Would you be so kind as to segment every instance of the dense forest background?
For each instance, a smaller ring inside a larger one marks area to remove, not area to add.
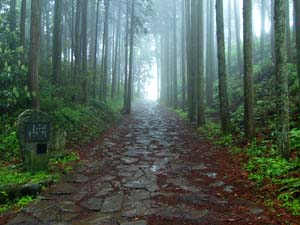
[[[300,0],[294,0],[162,0],[0,0],[0,154],[2,163],[21,161],[18,157],[20,150],[16,136],[15,123],[17,116],[27,108],[35,108],[49,113],[56,125],[67,132],[68,143],[74,146],[89,143],[117,117],[120,112],[130,115],[132,99],[142,97],[151,96],[158,99],[160,103],[173,108],[182,116],[197,124],[199,131],[207,135],[218,144],[229,147],[235,153],[247,153],[250,159],[247,165],[251,179],[260,184],[267,181],[279,186],[280,191],[276,194],[286,207],[296,213],[300,213],[299,189],[300,185],[299,174],[300,163],[298,158],[300,143],[299,107],[300,59]]]

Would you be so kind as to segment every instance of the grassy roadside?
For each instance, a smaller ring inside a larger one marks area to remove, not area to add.
[[[101,102],[93,102],[88,106],[60,107],[50,113],[52,120],[56,127],[64,130],[67,135],[67,150],[63,153],[59,155],[53,156],[50,160],[48,167],[48,171],[33,173],[24,171],[20,157],[20,146],[16,137],[15,126],[7,124],[6,132],[0,132],[0,215],[12,210],[19,210],[26,205],[35,199],[37,193],[46,188],[53,183],[58,181],[62,175],[69,173],[72,169],[75,162],[79,160],[79,155],[76,149],[89,143],[94,140],[107,130],[112,124],[117,122],[121,118],[120,111],[122,104],[121,100],[113,102],[109,101],[105,103]],[[30,186],[30,191],[28,192],[28,186]],[[25,189],[28,193],[23,193]],[[14,121],[14,118],[9,119]]]
[[[231,154],[241,158],[247,159],[242,166],[248,171],[248,179],[253,183],[256,188],[266,194],[265,197],[265,204],[272,209],[276,206],[282,207],[288,210],[293,216],[300,216],[300,160],[296,154],[291,159],[285,159],[278,156],[275,145],[272,140],[260,139],[262,140],[255,140],[251,143],[242,145],[240,136],[229,135],[225,137],[221,132],[220,125],[214,122],[208,122],[205,126],[198,128],[198,132],[209,139],[216,147],[227,148]],[[292,146],[295,146],[299,141],[299,135],[293,129],[291,132],[291,138]],[[187,113],[179,109],[174,110],[182,119],[187,120],[188,118]]]

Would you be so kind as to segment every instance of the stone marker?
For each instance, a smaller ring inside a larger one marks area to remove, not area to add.
[[[48,169],[49,153],[50,144],[53,133],[49,115],[43,112],[34,110],[27,110],[20,114],[17,120],[17,135],[19,139],[20,143],[22,147],[22,157],[24,161],[24,165],[27,170],[33,172]]]

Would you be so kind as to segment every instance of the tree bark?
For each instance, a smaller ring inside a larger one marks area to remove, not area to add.
[[[53,80],[56,85],[60,85],[61,77],[61,63],[62,43],[62,1],[60,0],[55,0],[54,19],[53,41],[53,53],[52,57],[53,65]]]
[[[216,3],[216,9],[217,31],[217,37],[218,53],[219,85],[219,91],[220,111],[220,115],[222,127],[222,130],[225,135],[229,134],[231,130],[231,128],[229,116],[229,105],[228,101],[227,84],[226,63],[225,54],[224,28],[223,7],[223,0],[217,0]]]
[[[133,55],[134,47],[133,49],[134,43],[134,30],[135,22],[134,24],[135,10],[135,0],[130,0],[132,1],[131,10],[131,19],[130,38],[130,49],[129,60],[129,64],[128,83],[128,88],[127,99],[128,97],[126,108],[126,114],[130,114],[131,112],[132,93],[133,87],[132,88],[133,82]]]
[[[88,99],[88,75],[87,54],[87,22],[88,4],[88,0],[83,0],[82,9],[82,27],[81,31],[82,41],[82,69],[83,77],[82,88],[83,92],[82,101],[84,103],[86,103]]]
[[[96,99],[96,95],[97,79],[97,61],[98,43],[98,39],[99,21],[99,16],[100,0],[97,0],[96,10],[96,14],[95,33],[94,45],[93,58],[93,98]]]
[[[253,79],[252,44],[252,1],[244,0],[244,8],[243,12],[244,30],[243,34],[244,36],[244,122],[246,138],[249,140],[253,139],[255,135],[254,114],[254,98]]]
[[[177,76],[178,75],[177,72],[177,30],[176,15],[177,17],[176,8],[176,0],[173,0],[173,67],[174,71],[173,76],[173,99],[174,97],[173,103],[173,107],[176,109],[178,105],[178,99],[177,95],[178,90],[177,85],[178,85]]]
[[[286,13],[286,4],[285,0],[276,0],[274,5],[275,17],[275,42],[276,64],[276,76],[277,108],[277,142],[279,153],[284,157],[288,158],[290,153],[289,148],[289,98],[288,81],[288,77],[286,65],[287,61],[286,40],[286,23],[285,19]]]
[[[16,0],[10,0],[9,16],[9,25],[10,31],[14,32],[16,29]]]
[[[204,30],[203,9],[203,0],[198,0],[197,14],[198,25],[197,34],[198,32],[198,61],[197,66],[198,64],[197,73],[197,122],[197,126],[201,126],[205,124],[205,119],[204,88]]]
[[[29,74],[29,87],[32,99],[32,106],[33,108],[38,110],[40,108],[39,93],[38,73],[39,73],[38,67],[39,63],[40,36],[41,26],[41,1],[39,0],[31,0],[31,17],[30,38],[29,60],[28,70]]]
[[[266,7],[266,3],[265,1],[261,1],[261,29],[260,46],[260,60],[264,60],[265,58],[265,15]],[[251,21],[251,25],[252,27],[252,23]],[[252,6],[251,7],[252,9]],[[252,16],[251,17],[252,19]],[[252,35],[252,32],[251,33]]]
[[[300,0],[294,0],[294,4],[295,22],[295,26],[296,40],[297,58],[297,63],[298,75],[299,89],[300,87]]]
[[[21,10],[20,27],[20,39],[21,45],[23,48],[23,49],[25,53],[26,43],[26,26],[25,28],[26,24],[26,8],[27,2],[26,0],[22,0],[21,6]]]
[[[241,76],[243,73],[243,69],[242,52],[241,42],[240,33],[240,13],[238,2],[238,0],[234,0],[234,4],[235,18],[235,30],[236,36],[237,50],[237,54],[238,66]]]

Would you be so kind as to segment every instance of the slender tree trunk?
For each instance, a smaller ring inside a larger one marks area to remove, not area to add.
[[[260,46],[260,60],[264,60],[265,58],[265,49],[264,51],[265,47],[265,17],[266,7],[266,3],[265,1],[261,1],[261,29]],[[251,24],[252,26],[252,21]],[[252,32],[251,33],[252,35]]]
[[[126,27],[125,48],[125,71],[124,88],[124,103],[123,101],[124,106],[123,109],[125,113],[126,111],[126,109],[128,97],[127,98],[128,90],[128,56],[129,38],[129,4],[129,0],[127,0],[126,18]]]
[[[240,33],[240,12],[238,2],[240,0],[234,0],[234,4],[235,18],[235,30],[236,36],[237,50],[237,54],[238,66],[241,76],[243,73],[243,69],[242,52],[241,42]]]
[[[81,45],[80,30],[81,12],[81,4],[82,4],[81,0],[77,0],[76,5],[76,13],[75,32],[75,73],[74,78],[75,84],[79,84],[79,79],[81,64]]]
[[[194,1],[192,0],[191,5],[191,46],[192,50],[191,51],[192,55],[191,62],[192,69],[191,74],[191,104],[192,102],[191,109],[191,115],[190,120],[192,121],[197,118],[197,114],[196,116],[197,110],[197,82],[198,72],[199,54],[198,56],[199,50],[199,36],[198,29],[199,31],[198,10],[198,6],[199,2],[198,1]]]
[[[39,63],[40,36],[41,24],[41,1],[39,0],[31,0],[31,16],[30,37],[29,62],[28,68],[29,76],[29,87],[32,99],[32,106],[33,108],[38,110],[40,108],[39,93],[38,73],[39,73],[38,67]]]
[[[209,12],[207,27],[207,43],[208,41],[207,48],[207,61],[206,65],[207,69],[206,76],[206,103],[208,106],[212,106],[213,100],[213,91],[214,71],[214,52],[215,34],[214,21],[215,23],[214,16],[214,0],[209,0],[211,1],[207,1],[208,7],[208,11],[206,12]]]
[[[102,97],[105,101],[106,100],[107,94],[108,73],[109,59],[109,18],[110,2],[109,0],[105,0],[105,15],[104,34],[104,38],[105,46],[103,66],[103,76],[102,93]]]
[[[187,0],[185,1],[186,19],[186,50],[187,70],[187,84],[188,90],[188,116],[191,121],[193,118],[193,109],[192,104],[193,106],[192,95],[192,44],[191,25],[191,0]]]
[[[186,52],[185,33],[186,17],[185,12],[185,0],[182,0],[182,22],[181,41],[181,49],[182,53],[181,54],[181,58],[182,80],[182,107],[181,105],[182,110],[185,110],[186,108]]]
[[[129,61],[129,65],[128,84],[128,90],[127,99],[128,97],[126,109],[126,114],[130,114],[131,112],[132,93],[133,87],[132,88],[133,82],[133,55],[134,47],[133,49],[134,43],[134,30],[135,22],[134,24],[135,10],[135,0],[130,0],[132,1],[131,10],[131,19],[130,38],[130,50]]]
[[[51,32],[53,31],[50,31],[50,16],[49,14],[51,13],[50,6],[48,1],[44,1],[45,7],[45,15],[44,20],[45,18],[46,34],[46,55],[45,53],[46,57],[45,56],[46,60],[49,60],[50,56],[51,49],[50,44],[51,46]]]
[[[10,31],[14,32],[16,29],[16,0],[10,0],[9,16],[9,25]]]
[[[243,20],[244,22],[244,33],[243,31],[244,37],[244,113],[244,120],[246,139],[251,140],[255,136],[254,113],[254,100],[253,79],[252,50],[252,1],[244,0]]]
[[[294,4],[295,22],[295,26],[296,40],[297,58],[298,77],[299,87],[300,89],[300,0],[294,0]]]
[[[87,103],[88,97],[88,74],[87,55],[87,22],[88,4],[88,0],[83,0],[82,9],[82,52],[82,69],[83,77],[82,88],[83,92],[82,101],[83,103]]]
[[[203,0],[198,0],[198,13],[197,11],[199,25],[198,26],[198,41],[199,39],[198,48],[198,59],[197,78],[197,126],[201,126],[205,124],[205,119],[204,88],[204,29],[203,8]]]
[[[228,67],[228,72],[230,75],[231,71],[231,57],[232,43],[231,32],[232,34],[231,17],[231,12],[232,14],[231,5],[231,0],[227,0],[229,1],[228,4],[228,47],[227,51]]]
[[[93,98],[96,99],[96,95],[97,79],[97,61],[98,43],[98,39],[99,21],[99,14],[100,0],[97,0],[96,11],[95,34],[94,45],[93,58]]]
[[[174,100],[173,103],[173,107],[176,109],[178,105],[178,101],[177,97],[178,93],[177,94],[178,90],[177,85],[178,85],[177,76],[177,26],[176,19],[177,21],[176,4],[176,0],[173,0],[173,51],[174,49],[173,56],[173,62],[174,66],[173,67],[174,71],[173,78],[173,96]]]
[[[227,89],[227,83],[226,66],[225,53],[224,28],[223,7],[223,0],[216,0],[216,10],[217,30],[217,34],[218,54],[218,58],[219,80],[219,91],[220,111],[220,115],[222,127],[222,130],[225,135],[229,134],[231,129],[230,127],[229,108]]]
[[[21,9],[20,27],[20,39],[21,45],[23,48],[23,49],[25,53],[26,43],[26,26],[25,28],[26,24],[26,2],[27,4],[26,0],[22,0]]]
[[[61,80],[61,63],[62,43],[62,1],[60,0],[55,0],[54,19],[53,41],[53,52],[52,56],[53,66],[53,80],[56,85],[59,85]]]
[[[292,44],[290,23],[290,7],[289,0],[286,0],[285,5],[286,3],[286,17],[285,15],[286,23],[286,42],[287,54],[287,58],[288,62],[291,62],[292,60]]]
[[[275,25],[274,20],[275,20],[274,16],[275,18],[274,10],[275,4],[275,0],[271,0],[271,36],[270,34],[271,38],[271,54],[273,62],[275,63],[275,31],[274,27]]]
[[[286,13],[286,4],[285,0],[276,0],[274,9],[275,13],[275,42],[276,64],[276,73],[277,109],[278,110],[277,115],[278,116],[277,121],[277,141],[279,153],[284,157],[288,157],[290,153],[289,148],[289,98],[288,81],[288,77],[286,65],[287,61],[286,40],[286,23],[285,19]]]
[[[120,63],[118,60],[120,52],[118,51],[119,43],[121,28],[121,5],[119,5],[118,14],[118,18],[116,32],[115,50],[114,57],[114,63],[113,68],[112,81],[111,98],[114,99],[116,95],[117,81],[117,74],[118,64]]]

